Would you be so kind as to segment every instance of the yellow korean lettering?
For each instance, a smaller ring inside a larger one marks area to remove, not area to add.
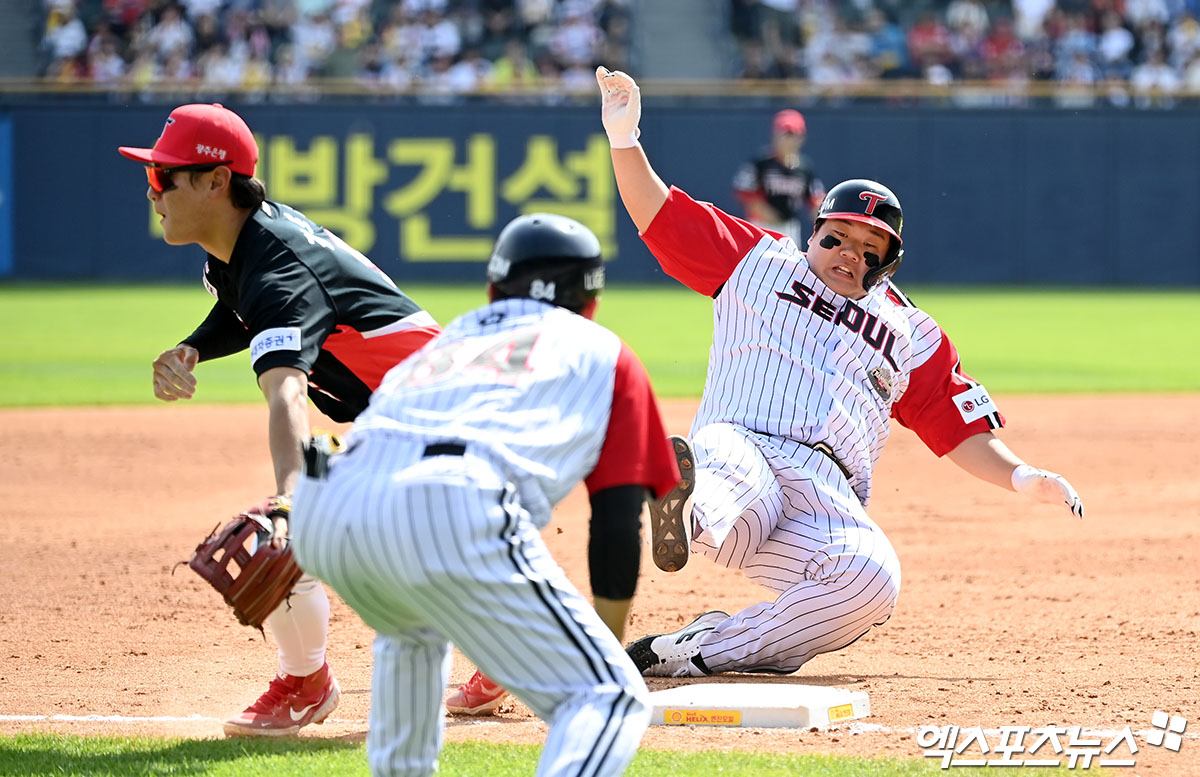
[[[407,185],[390,193],[385,199],[384,208],[399,220],[400,254],[409,261],[485,261],[489,255],[493,238],[490,234],[482,236],[460,235],[434,235],[431,221],[425,209],[446,192],[458,192],[465,196],[465,212],[467,227],[491,230],[495,222],[495,141],[490,135],[474,134],[467,140],[465,163],[456,165],[454,140],[445,138],[399,139],[389,144],[388,157],[396,165],[420,168]]]
[[[344,147],[343,180],[343,196],[340,207],[317,208],[306,211],[311,219],[341,236],[345,242],[363,252],[369,252],[374,248],[377,237],[372,215],[375,203],[374,193],[377,186],[386,181],[390,170],[387,162],[376,158],[374,138],[367,133],[354,133],[346,139]]]
[[[574,218],[590,228],[600,240],[605,256],[611,259],[617,255],[614,179],[612,175],[609,144],[605,136],[599,133],[590,136],[584,150],[568,152],[561,159],[557,141],[552,136],[536,135],[527,140],[525,160],[517,170],[501,183],[500,196],[517,206],[522,213],[547,211]],[[541,191],[550,196],[537,196]]]
[[[267,148],[269,178],[266,182],[267,191],[272,199],[294,205],[302,210],[307,205],[319,205],[332,206],[337,202],[337,169],[338,145],[335,138],[328,136],[318,136],[313,138],[307,151],[299,151],[290,136],[274,136],[269,142]]]

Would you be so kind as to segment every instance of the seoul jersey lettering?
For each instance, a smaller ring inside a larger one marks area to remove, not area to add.
[[[778,298],[806,309],[810,309],[816,315],[839,326],[843,326],[851,332],[859,335],[864,342],[876,351],[882,351],[883,356],[894,370],[900,369],[892,354],[897,336],[875,315],[867,312],[852,300],[847,299],[839,308],[819,295],[813,288],[795,280],[791,285],[791,293],[779,291],[775,292]]]

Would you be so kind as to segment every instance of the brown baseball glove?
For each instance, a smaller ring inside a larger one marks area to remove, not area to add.
[[[262,630],[263,622],[288,596],[303,572],[296,563],[289,543],[285,540],[273,540],[273,522],[276,517],[286,517],[290,511],[290,499],[276,496],[241,513],[222,527],[215,528],[194,550],[188,565],[224,597],[240,623]]]

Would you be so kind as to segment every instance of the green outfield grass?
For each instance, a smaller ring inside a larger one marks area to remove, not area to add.
[[[190,777],[326,777],[368,777],[364,744],[314,738],[280,741],[250,740],[200,740],[140,738],[91,738],[37,734],[0,737],[0,774],[27,777],[75,776],[98,777],[143,777],[147,775],[186,775]],[[762,754],[720,751],[674,752],[641,750],[626,773],[630,777],[714,777],[725,774],[751,777],[903,777],[941,773],[935,761]],[[541,747],[474,743],[449,743],[441,753],[439,774],[451,777],[526,777],[533,774]],[[984,775],[986,770],[954,768],[954,775]]]
[[[1183,392],[1200,390],[1200,361],[1196,357],[1196,332],[1200,330],[1200,292],[1182,292],[911,288],[913,299],[938,320],[959,347],[964,368],[997,395],[1024,393]],[[151,359],[189,333],[213,302],[199,286],[100,286],[0,284],[0,327],[10,335],[0,340],[0,406],[151,403]],[[660,286],[609,286],[597,319],[621,335],[643,359],[661,396],[696,397],[702,389],[711,331],[711,303],[705,298],[673,284]],[[259,398],[247,357],[238,355],[199,366],[197,402],[255,401]],[[483,303],[482,285],[444,286],[413,284],[405,289],[442,322]]]

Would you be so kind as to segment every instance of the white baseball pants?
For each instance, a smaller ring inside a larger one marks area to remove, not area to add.
[[[303,478],[295,496],[292,531],[299,563],[327,583],[377,632],[368,741],[369,768],[376,777],[428,775],[435,771],[444,725],[443,697],[449,677],[451,641],[483,672],[518,697],[551,726],[537,775],[620,775],[632,759],[650,717],[645,684],[619,642],[550,556],[538,530],[550,516],[533,516],[492,463],[468,453],[424,457],[422,442],[379,434],[357,440],[349,452],[335,459],[326,482]]]
[[[713,673],[729,671],[791,673],[816,655],[844,648],[890,617],[902,585],[899,560],[884,533],[868,516],[835,463],[825,455],[790,440],[751,432],[731,424],[717,423],[696,429],[692,438],[696,464],[693,510],[696,530],[691,548],[725,567],[740,569],[751,579],[779,594],[777,599],[748,607],[717,626],[701,643],[701,659]]]

